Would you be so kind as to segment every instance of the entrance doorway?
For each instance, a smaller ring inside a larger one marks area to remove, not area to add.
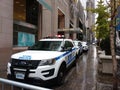
[[[62,29],[65,28],[65,16],[61,10],[59,8],[58,11],[58,29]]]

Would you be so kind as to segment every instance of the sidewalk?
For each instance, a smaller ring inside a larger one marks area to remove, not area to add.
[[[100,83],[97,82],[96,86],[97,85],[96,89],[97,88],[96,90],[113,90],[113,88],[112,84],[108,84]],[[117,89],[120,90],[120,87]]]
[[[6,70],[7,72],[6,67],[8,66],[2,65],[0,63],[0,78],[6,78],[7,77],[6,74]]]

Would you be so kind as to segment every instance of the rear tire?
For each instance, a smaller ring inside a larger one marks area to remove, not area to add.
[[[79,57],[78,56],[77,54],[75,57],[75,59],[73,65],[74,66],[76,66],[76,63]]]

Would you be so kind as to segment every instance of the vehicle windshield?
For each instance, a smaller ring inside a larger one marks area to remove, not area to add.
[[[60,50],[61,42],[62,41],[38,41],[36,44],[30,47],[29,46],[29,50],[39,50],[52,51],[59,51]]]

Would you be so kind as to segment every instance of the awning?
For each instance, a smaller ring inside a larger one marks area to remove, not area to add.
[[[83,33],[83,30],[79,28],[71,28],[67,29],[58,29],[58,32],[70,32],[79,33]]]
[[[52,7],[43,0],[37,0],[39,3],[49,10],[52,11]]]

